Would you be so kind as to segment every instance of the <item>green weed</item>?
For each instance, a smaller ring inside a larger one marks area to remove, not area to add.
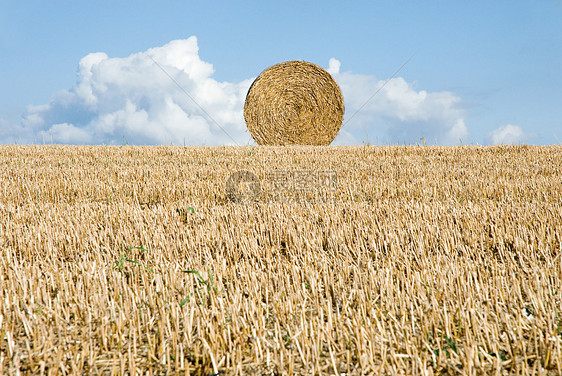
[[[127,249],[127,251],[121,253],[119,260],[113,263],[113,268],[117,270],[121,271],[126,262],[129,262],[136,265],[144,267],[147,270],[153,273],[155,272],[150,268],[144,265],[138,261],[136,260],[130,259],[129,256],[132,250],[150,251],[142,246],[137,246],[139,247],[131,247]]]
[[[198,287],[197,287],[195,291],[191,293],[185,298],[180,302],[180,307],[183,307],[189,300],[193,295],[198,295],[201,290],[207,290],[207,295],[204,302],[206,301],[212,291],[215,295],[219,292],[214,284],[212,272],[209,268],[208,273],[208,278],[204,279],[199,272],[195,270],[191,270],[183,271],[185,273],[193,274],[196,278],[196,283]]]

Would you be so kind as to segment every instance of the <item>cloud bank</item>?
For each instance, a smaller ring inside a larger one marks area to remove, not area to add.
[[[211,77],[214,72],[213,66],[199,58],[196,36],[183,40],[175,40],[161,47],[154,48],[123,58],[110,58],[104,53],[92,53],[80,59],[77,82],[72,89],[55,94],[49,104],[40,106],[30,106],[23,116],[22,125],[28,131],[27,137],[33,137],[50,142],[70,144],[187,144],[192,145],[245,144],[248,137],[243,120],[243,103],[252,79],[237,83],[219,82]]]
[[[526,142],[535,135],[525,132],[521,127],[514,125],[509,124],[500,127],[494,130],[487,135],[491,144],[518,144]]]
[[[246,94],[254,78],[250,78],[241,82],[218,82],[212,77],[214,70],[212,64],[200,60],[197,39],[194,35],[187,39],[179,40],[122,58],[108,56],[104,53],[91,53],[80,60],[74,87],[54,94],[49,104],[28,107],[20,123],[6,130],[6,125],[0,122],[0,141],[26,143],[102,144],[114,144],[243,145],[252,140],[243,120],[243,106]],[[460,99],[450,92],[435,92],[417,91],[412,84],[399,77],[388,81],[349,72],[340,72],[342,62],[332,57],[327,68],[341,86],[346,106],[344,124],[334,144],[361,144],[369,134],[371,143],[382,143],[415,142],[424,136],[429,143],[455,144],[467,138],[468,134]]]
[[[369,142],[373,142],[375,137],[380,139],[379,143],[410,143],[419,141],[423,137],[428,143],[447,144],[458,144],[467,140],[469,133],[464,121],[464,110],[460,107],[461,99],[448,91],[430,93],[424,90],[416,91],[412,85],[400,77],[384,80],[379,80],[372,76],[355,74],[350,72],[340,72],[341,63],[335,59],[330,59],[328,69],[340,85],[346,102],[346,114],[344,120],[343,134],[347,139],[344,143],[358,143],[366,141],[367,134],[370,138]]]

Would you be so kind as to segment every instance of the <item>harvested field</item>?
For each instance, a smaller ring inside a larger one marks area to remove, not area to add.
[[[436,147],[142,147],[0,146],[0,374],[162,374],[223,375],[497,374],[562,375],[562,146]],[[239,200],[232,201],[224,190],[231,173],[246,169],[262,184],[258,195],[249,182],[239,184]],[[281,192],[279,182],[289,182]]]

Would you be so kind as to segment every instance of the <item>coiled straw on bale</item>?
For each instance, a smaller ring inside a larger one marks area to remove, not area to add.
[[[327,71],[312,63],[301,61],[288,61],[271,66],[262,72],[252,84],[247,94],[244,109],[244,116],[248,129],[256,142],[261,145],[328,145],[333,141],[342,125],[344,110],[344,103],[340,88],[334,79]]]

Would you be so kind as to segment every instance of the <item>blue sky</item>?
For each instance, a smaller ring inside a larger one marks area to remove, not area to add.
[[[252,143],[241,115],[245,94],[253,79],[268,66],[286,60],[308,60],[328,69],[341,86],[346,104],[346,120],[413,54],[411,61],[342,129],[334,144],[379,144],[412,143],[424,136],[429,144],[489,144],[506,143],[559,144],[562,137],[562,0],[512,1],[291,1],[275,2],[257,1],[235,2],[135,1],[1,1],[0,11],[0,143],[159,144],[207,144]],[[222,127],[218,128],[151,60],[157,60]]]

